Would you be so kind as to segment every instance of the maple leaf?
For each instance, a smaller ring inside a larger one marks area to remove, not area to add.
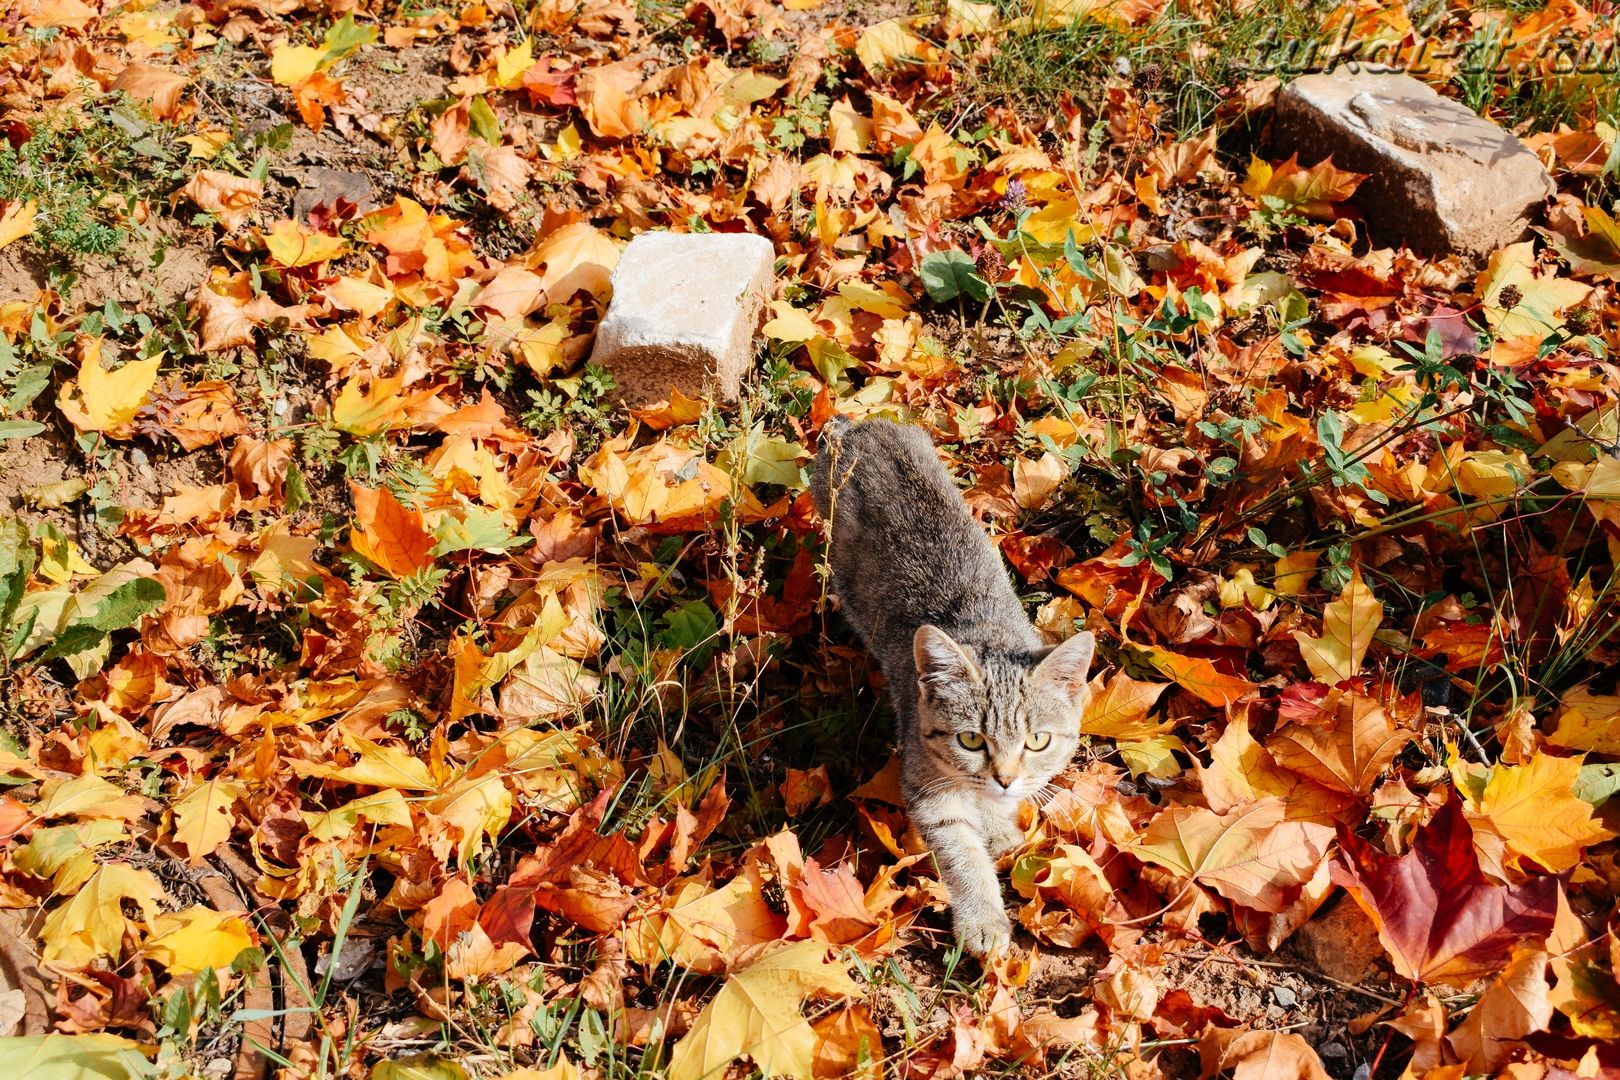
[[[1199,1040],[1198,1046],[1203,1076],[1212,1077],[1219,1073],[1230,1073],[1232,1080],[1330,1080],[1316,1052],[1304,1038],[1292,1032],[1258,1031],[1217,1027],[1211,1024]]]
[[[1553,927],[1558,891],[1557,879],[1543,876],[1518,885],[1497,885],[1484,878],[1475,855],[1472,834],[1459,799],[1448,800],[1429,823],[1417,831],[1410,851],[1401,857],[1390,856],[1356,836],[1343,838],[1344,855],[1334,868],[1335,880],[1347,890],[1373,921],[1398,974],[1416,983],[1446,982],[1462,986],[1477,977],[1495,972],[1504,956],[1520,942],[1544,939]]]
[[[368,489],[351,482],[351,497],[355,507],[355,524],[349,541],[356,552],[397,579],[405,578],[431,565],[435,538],[427,527],[420,511],[405,506],[386,488]]]
[[[354,764],[340,767],[323,763],[306,764],[303,768],[305,774],[359,785],[410,790],[428,790],[437,786],[425,763],[421,759],[402,749],[373,742],[357,736],[344,734],[343,744],[358,757]]]
[[[1589,686],[1574,686],[1560,697],[1561,708],[1554,718],[1556,728],[1548,737],[1549,742],[1563,748],[1620,757],[1620,695],[1595,694]]]
[[[101,339],[87,337],[80,340],[81,361],[77,379],[65,382],[58,398],[58,404],[69,421],[82,431],[96,431],[115,438],[128,438],[133,432],[132,423],[156,382],[162,354],[129,362],[112,372],[101,366]]]
[[[1620,958],[1620,938],[1611,930],[1593,940],[1552,958],[1550,966],[1556,980],[1551,996],[1554,1007],[1568,1018],[1574,1032],[1591,1038],[1613,1040],[1620,1039],[1620,982],[1616,978],[1617,962]]]
[[[202,169],[177,194],[189,199],[200,208],[214,215],[229,233],[239,229],[264,195],[264,181],[211,169]]]
[[[190,865],[197,865],[229,838],[234,824],[233,810],[235,803],[246,791],[241,785],[230,781],[215,779],[195,786],[173,804],[176,825],[174,838],[186,848]]]
[[[1311,167],[1301,167],[1295,155],[1279,165],[1272,165],[1252,156],[1248,174],[1241,188],[1244,193],[1258,200],[1274,200],[1308,217],[1329,220],[1335,216],[1334,205],[1350,198],[1367,175],[1338,169],[1333,166],[1331,157]]]
[[[1201,657],[1192,657],[1155,647],[1144,650],[1150,663],[1162,673],[1206,703],[1222,707],[1228,706],[1256,689],[1256,685],[1248,680],[1218,671],[1210,661]]]
[[[1498,339],[1508,340],[1521,337],[1543,338],[1563,326],[1562,311],[1583,302],[1592,290],[1590,286],[1551,275],[1537,276],[1534,241],[1524,241],[1500,249],[1492,254],[1485,269],[1476,281],[1475,294],[1482,306],[1487,323]]]
[[[1314,679],[1333,685],[1351,678],[1359,672],[1363,658],[1382,620],[1383,608],[1363,580],[1358,567],[1353,570],[1351,578],[1338,598],[1326,606],[1323,617],[1323,634],[1315,638],[1300,631],[1292,632]]]
[[[179,111],[181,95],[191,79],[180,72],[135,61],[126,66],[119,74],[110,89],[127,93],[131,98],[147,102],[154,117],[160,120],[174,119]]]
[[[766,1077],[785,1076],[812,1080],[817,1042],[815,1032],[799,1011],[803,999],[815,995],[857,995],[861,990],[840,964],[829,962],[827,945],[811,940],[780,945],[732,975],[673,1049],[669,1064],[670,1080],[695,1080],[723,1074],[731,1063],[746,1055]]]
[[[1577,866],[1586,847],[1608,840],[1613,834],[1596,820],[1592,806],[1574,795],[1581,772],[1583,758],[1559,758],[1537,751],[1522,765],[1498,764],[1492,767],[1479,797],[1467,799],[1476,844],[1505,848],[1509,859],[1497,861],[1513,865],[1528,860],[1556,873]]]
[[[1278,912],[1292,900],[1290,893],[1309,879],[1323,859],[1333,838],[1334,829],[1316,822],[1289,820],[1289,806],[1282,798],[1268,797],[1221,815],[1200,807],[1175,807],[1156,814],[1139,840],[1127,847],[1133,854],[1214,889],[1227,899],[1261,911]]]
[[[1527,1035],[1547,1029],[1555,1012],[1549,998],[1547,953],[1537,948],[1526,948],[1519,951],[1479,998],[1462,1025],[1448,1037],[1448,1044],[1469,1073],[1494,1073],[1506,1063],[1515,1044]]]
[[[9,202],[0,214],[0,249],[19,239],[29,236],[34,232],[38,215],[37,203],[33,200]]]
[[[274,264],[287,268],[296,268],[325,263],[343,254],[349,245],[342,237],[316,231],[292,220],[284,220],[277,223],[263,238],[267,251]]]
[[[1149,723],[1146,719],[1147,714],[1162,695],[1167,684],[1136,680],[1122,672],[1117,672],[1105,680],[1101,674],[1092,680],[1081,722],[1081,731],[1086,734],[1111,739],[1143,739],[1166,733],[1176,725],[1172,720]]]
[[[1599,207],[1582,206],[1581,211],[1587,230],[1583,236],[1571,236],[1560,233],[1551,233],[1554,246],[1575,271],[1598,277],[1606,277],[1612,280],[1620,280],[1620,224]]]
[[[254,944],[254,935],[240,916],[224,914],[199,904],[178,913],[165,913],[153,921],[150,934],[142,947],[143,954],[163,966],[172,974],[195,974],[210,968],[227,969],[241,952]]]
[[[0,1069],[9,1075],[37,1080],[134,1080],[157,1075],[157,1070],[143,1054],[139,1043],[120,1036],[100,1032],[77,1035],[53,1034],[0,1038]]]
[[[122,863],[108,863],[98,868],[71,899],[51,912],[46,918],[41,931],[44,959],[67,968],[83,967],[100,957],[117,958],[130,923],[123,912],[122,903],[130,900],[140,909],[148,926],[158,918],[166,893],[150,872]]]
[[[1417,732],[1399,726],[1380,703],[1360,694],[1329,695],[1317,715],[1304,722],[1290,723],[1278,731],[1265,747],[1278,765],[1330,789],[1364,798],[1370,794],[1379,777],[1405,745],[1417,737]]]

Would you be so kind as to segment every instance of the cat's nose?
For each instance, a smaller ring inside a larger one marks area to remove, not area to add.
[[[996,782],[1005,790],[1010,790],[1017,778],[1004,779],[999,772],[993,772],[992,774]]]

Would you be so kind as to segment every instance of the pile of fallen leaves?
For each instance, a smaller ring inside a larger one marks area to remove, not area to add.
[[[0,1063],[60,1076],[221,1076],[237,1053],[296,1076],[743,1075],[952,1077],[1005,1068],[1066,1075],[1545,1077],[1620,1075],[1619,1037],[1620,447],[1614,129],[1540,46],[1563,33],[1613,47],[1613,21],[1568,0],[1531,12],[1477,9],[1421,31],[1453,46],[1484,34],[1589,110],[1525,135],[1561,184],[1542,230],[1476,266],[1373,245],[1351,203],[1360,175],[1263,156],[1273,76],[1225,85],[1210,128],[1179,138],[1168,121],[1178,89],[1116,66],[1039,117],[974,97],[974,73],[1007,43],[1089,26],[1130,39],[1201,6],[970,3],[884,18],[799,0],[694,0],[682,10],[610,0],[426,4],[22,0],[0,16],[0,132],[11,146],[107,116],[152,177],[85,204],[154,259],[135,298],[35,242],[53,222],[48,190],[0,204],[0,492],[16,504],[0,526],[0,897],[22,984],[0,990]],[[818,429],[834,414],[896,416],[929,426],[1052,638],[1096,632],[1104,661],[1083,720],[1089,748],[1040,803],[1007,873],[1028,952],[979,969],[950,949],[941,888],[899,801],[876,674],[829,604],[805,474]],[[761,233],[776,244],[778,281],[760,376],[733,410],[683,397],[627,411],[584,360],[627,237],[663,227]],[[1406,9],[1371,0],[1333,8],[1322,24],[1338,40],[1414,42]]]

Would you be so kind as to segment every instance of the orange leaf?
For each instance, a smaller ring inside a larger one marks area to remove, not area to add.
[[[1246,679],[1218,672],[1210,661],[1202,658],[1185,656],[1162,648],[1145,649],[1149,660],[1155,667],[1178,684],[1208,704],[1223,707],[1231,704],[1256,689],[1256,685]]]
[[[434,538],[419,511],[405,506],[386,488],[369,489],[351,483],[351,495],[355,508],[355,525],[351,532],[351,544],[355,551],[398,580],[430,566]]]

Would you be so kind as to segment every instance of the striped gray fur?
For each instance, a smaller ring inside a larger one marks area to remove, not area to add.
[[[950,895],[954,929],[961,944],[977,956],[1008,944],[1012,928],[1002,898],[994,860],[1023,840],[1017,824],[1018,804],[1038,792],[1070,762],[1079,744],[1079,721],[1094,644],[1091,633],[1079,633],[1056,647],[1047,647],[1025,614],[999,555],[970,512],[923,430],[877,419],[856,424],[837,417],[822,432],[811,492],[828,533],[830,566],[843,611],[883,670],[898,723],[898,747],[909,817],[930,846]]]

